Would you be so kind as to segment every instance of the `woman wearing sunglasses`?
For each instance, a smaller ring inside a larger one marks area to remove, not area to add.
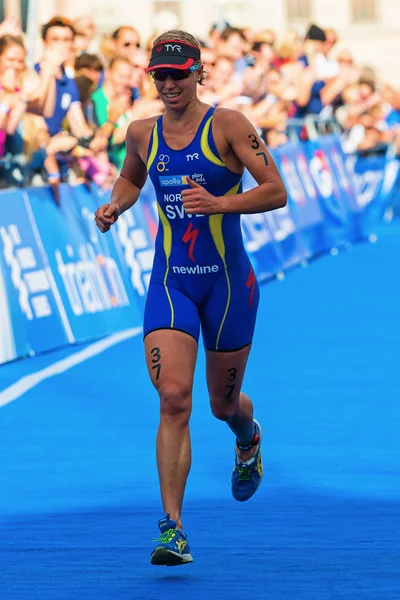
[[[148,71],[152,75],[158,94],[165,106],[165,115],[131,123],[127,133],[127,153],[121,173],[113,189],[110,203],[102,206],[96,211],[96,223],[101,232],[107,232],[121,214],[136,202],[148,175],[154,184],[159,215],[159,227],[155,245],[155,256],[144,316],[144,343],[149,374],[160,398],[160,420],[156,450],[161,493],[165,517],[159,521],[161,536],[151,555],[152,564],[177,565],[192,561],[187,535],[183,533],[181,511],[185,487],[191,463],[189,425],[192,403],[192,390],[200,327],[206,352],[206,374],[212,413],[219,419],[226,422],[235,436],[235,460],[231,480],[233,497],[243,502],[255,493],[263,476],[260,450],[261,427],[254,419],[252,401],[240,390],[251,346],[259,297],[258,285],[243,243],[240,224],[240,213],[260,213],[286,205],[286,192],[278,171],[266,147],[249,121],[239,112],[211,107],[197,99],[197,87],[204,79],[199,43],[192,35],[181,31],[169,31],[154,40]],[[244,168],[248,169],[259,185],[255,188],[242,194],[241,182]],[[215,452],[221,451],[215,439]]]

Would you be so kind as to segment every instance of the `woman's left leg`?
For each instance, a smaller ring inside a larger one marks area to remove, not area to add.
[[[235,453],[235,461],[231,479],[232,496],[239,501],[248,500],[256,491],[261,483],[263,472],[260,447],[261,443],[261,429],[258,422],[253,419],[253,406],[251,400],[240,390],[250,349],[250,345],[233,352],[221,352],[207,351],[207,380],[210,396],[211,410],[216,417],[226,422],[236,436]]]
[[[225,277],[221,277],[214,287],[213,292],[201,314],[201,319],[204,341],[206,348],[207,381],[212,412],[219,419],[225,421],[236,436],[235,464],[232,475],[232,493],[237,500],[247,500],[258,489],[262,476],[262,467],[260,450],[261,430],[258,422],[253,419],[253,405],[248,396],[241,391],[244,376],[254,331],[259,297],[259,290],[254,273],[249,260],[237,261],[233,270],[225,272]]]
[[[248,396],[241,391],[245,370],[251,347],[251,344],[239,350],[231,352],[223,352],[206,350],[206,369],[207,383],[209,392],[211,409],[215,417],[226,422],[235,435],[240,445],[245,446],[250,444],[254,436],[253,404]],[[255,448],[245,451],[238,449],[238,455],[242,461],[247,461],[255,452]]]
[[[251,345],[233,352],[223,352],[206,350],[206,374],[212,412],[215,417],[226,422],[240,441],[247,442],[252,429],[253,417],[253,406],[248,397],[241,393],[241,388]]]

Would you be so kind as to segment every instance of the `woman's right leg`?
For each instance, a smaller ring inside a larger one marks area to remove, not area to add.
[[[158,329],[147,334],[145,338],[145,348],[147,365],[152,382],[158,392],[160,399],[160,422],[157,437],[156,453],[162,501],[165,513],[169,513],[171,517],[176,523],[177,529],[182,529],[181,512],[185,487],[191,464],[191,451],[189,429],[189,421],[192,405],[192,392],[194,372],[197,355],[198,344],[194,338],[184,332],[171,329]]]

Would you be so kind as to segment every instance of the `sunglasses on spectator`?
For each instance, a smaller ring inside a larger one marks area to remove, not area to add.
[[[150,72],[153,79],[159,81],[166,81],[169,76],[176,81],[186,79],[195,71],[198,69],[199,65],[194,65],[188,69],[172,69],[168,68],[164,69],[158,69]]]
[[[130,47],[132,46],[135,47],[140,48],[140,43],[136,42],[132,42],[129,41],[122,43],[123,47]]]

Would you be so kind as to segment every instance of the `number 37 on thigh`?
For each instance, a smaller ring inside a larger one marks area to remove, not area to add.
[[[151,364],[151,369],[152,373],[154,371],[155,376],[155,380],[158,381],[160,377],[161,369],[162,366],[161,361],[161,354],[160,349],[159,347],[155,347],[150,351],[151,355],[151,360],[152,366]]]

